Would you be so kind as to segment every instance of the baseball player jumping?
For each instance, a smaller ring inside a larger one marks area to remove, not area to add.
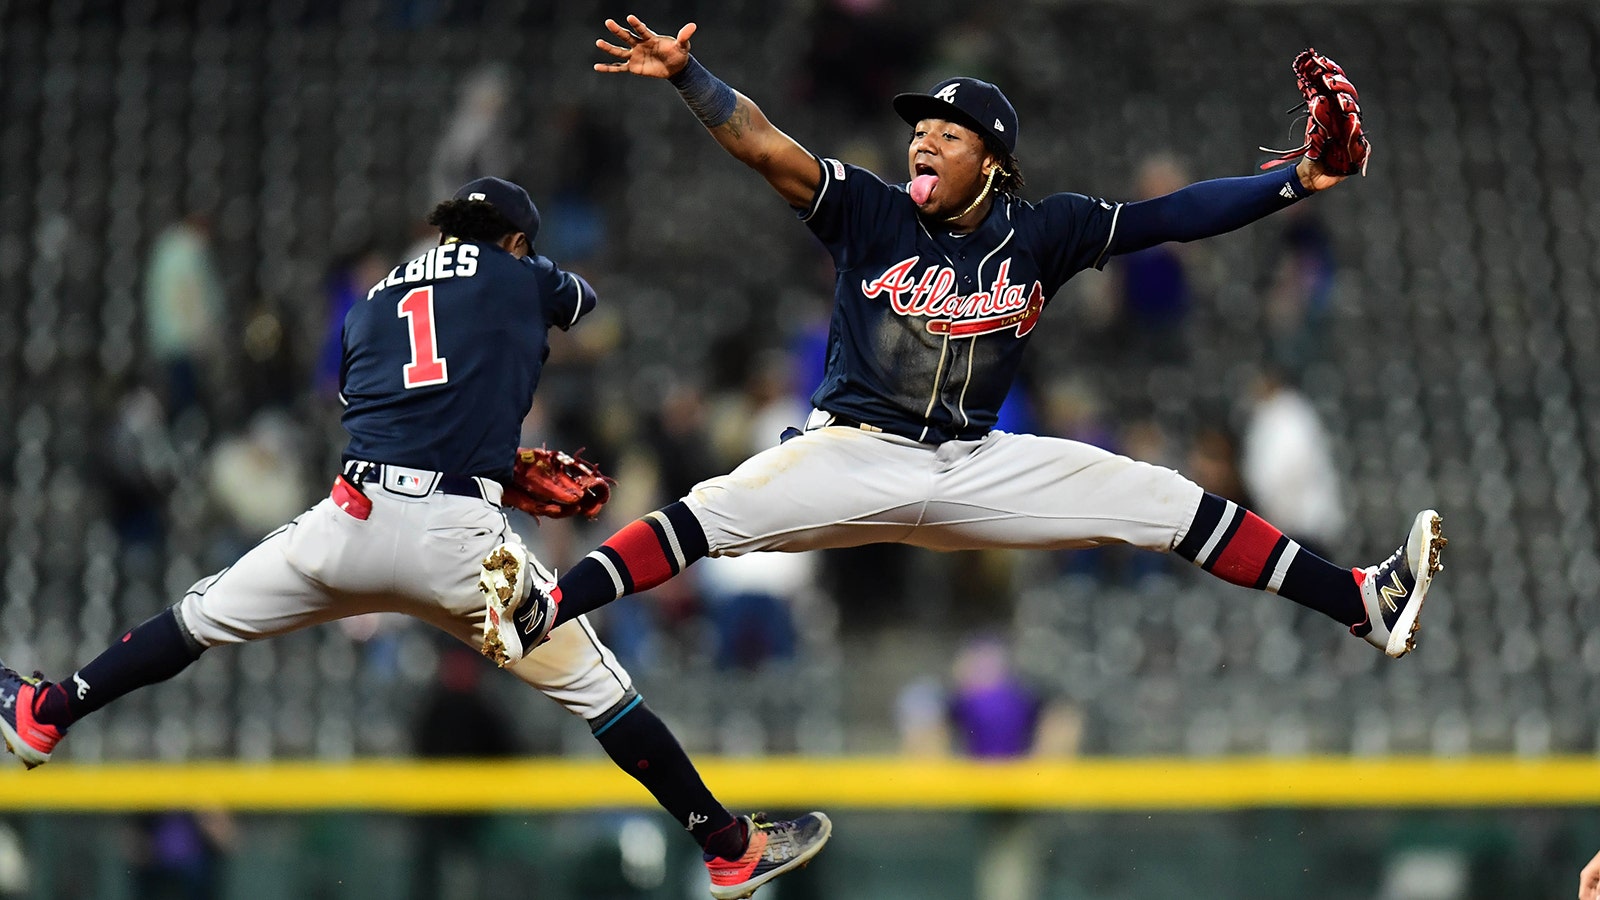
[[[992,548],[1082,548],[1117,542],[1177,554],[1228,582],[1281,595],[1345,624],[1354,634],[1396,658],[1408,652],[1445,541],[1436,511],[1420,511],[1399,549],[1377,565],[1351,569],[1321,559],[1260,518],[1172,471],[1069,440],[1000,432],[993,429],[1031,331],[1049,298],[1076,272],[1161,242],[1194,240],[1237,229],[1360,172],[1368,152],[1353,88],[1334,63],[1307,50],[1294,65],[1310,112],[1306,146],[1282,154],[1299,164],[1257,175],[1200,182],[1153,200],[1123,204],[1062,192],[1032,203],[1019,198],[1018,117],[999,88],[972,78],[951,78],[924,94],[899,94],[892,106],[911,127],[905,184],[888,184],[867,170],[814,155],[774,126],[752,101],[713,76],[688,52],[694,24],[661,36],[630,15],[627,26],[605,22],[616,43],[596,41],[616,61],[596,64],[595,70],[667,79],[724,150],[759,173],[831,252],[838,270],[825,377],[813,395],[814,413],[789,439],[618,532],[530,601],[555,610],[540,622],[564,623],[626,594],[652,588],[701,557],[774,550],[799,551],[893,541],[940,550]],[[501,635],[519,651],[561,631],[539,628]]]
[[[469,182],[429,215],[440,231],[440,245],[394,269],[352,308],[344,323],[341,393],[349,442],[330,496],[267,537],[232,566],[195,584],[180,602],[130,631],[61,684],[0,667],[0,730],[9,749],[30,768],[46,763],[71,724],[132,690],[173,677],[211,647],[271,637],[330,620],[381,610],[407,613],[477,647],[485,609],[475,580],[485,557],[496,548],[526,570],[544,572],[520,544],[499,505],[517,453],[517,441],[547,354],[549,327],[569,328],[596,306],[596,294],[585,280],[532,251],[540,214],[523,188],[495,177]],[[758,886],[810,860],[830,837],[831,823],[819,812],[780,822],[730,814],[711,794],[668,727],[644,704],[625,670],[582,618],[510,667],[516,675],[589,723],[594,736],[619,767],[642,783],[703,848],[717,898],[747,898]]]

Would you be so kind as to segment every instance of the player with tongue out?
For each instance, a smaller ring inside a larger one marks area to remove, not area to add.
[[[926,94],[899,94],[893,108],[911,127],[907,185],[888,184],[867,170],[814,155],[774,126],[753,102],[716,78],[688,53],[694,25],[660,36],[631,15],[627,25],[605,22],[617,43],[596,41],[613,59],[595,70],[667,79],[724,150],[759,173],[792,207],[832,254],[838,272],[825,375],[811,399],[815,410],[784,442],[626,527],[566,572],[551,595],[557,625],[622,596],[655,587],[701,557],[898,542],[935,549],[1074,548],[1120,543],[1177,554],[1230,583],[1283,596],[1335,619],[1393,657],[1406,654],[1444,542],[1438,513],[1422,510],[1398,550],[1380,564],[1351,569],[1324,560],[1255,515],[1173,471],[1070,440],[996,431],[997,417],[1043,305],[1074,273],[1157,243],[1198,239],[1239,228],[1343,180],[1308,153],[1292,168],[1197,183],[1161,197],[1129,204],[1058,192],[1032,203],[1017,195],[1023,179],[1015,157],[1018,115],[998,87],[973,78],[949,78]],[[1337,88],[1350,87],[1345,111],[1354,113],[1354,89],[1340,74]],[[533,647],[545,636],[543,625],[519,641]]]

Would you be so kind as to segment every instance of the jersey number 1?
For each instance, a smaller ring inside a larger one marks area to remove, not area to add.
[[[398,305],[398,316],[409,320],[409,335],[412,361],[403,367],[403,385],[408,389],[441,384],[448,381],[447,361],[438,355],[436,332],[434,321],[433,286],[414,289],[407,293]]]

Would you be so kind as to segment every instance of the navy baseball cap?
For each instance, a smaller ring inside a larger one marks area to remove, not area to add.
[[[893,98],[893,108],[900,117],[913,126],[923,119],[936,118],[957,122],[996,140],[1011,153],[1015,152],[1018,127],[1017,115],[1011,103],[995,85],[971,77],[956,77],[942,81],[927,93],[902,93]]]
[[[491,176],[476,179],[459,188],[454,195],[454,199],[476,200],[488,202],[520,231],[526,235],[531,247],[541,226],[541,216],[526,190],[518,185],[503,179]]]

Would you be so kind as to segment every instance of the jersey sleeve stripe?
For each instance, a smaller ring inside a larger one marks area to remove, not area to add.
[[[577,322],[582,312],[583,293],[581,285],[576,275],[572,273],[568,273],[569,279],[575,291],[576,295],[574,306],[574,312],[572,317],[568,324],[569,327]]]
[[[1101,253],[1096,259],[1093,266],[1096,270],[1103,269],[1115,237],[1117,224],[1123,204],[1119,203],[1115,208],[1111,225],[1105,245]]]
[[[801,219],[803,221],[809,221],[816,213],[820,207],[831,180],[827,171],[827,167],[821,158],[814,156],[819,166],[820,182],[815,196],[810,207]]]

